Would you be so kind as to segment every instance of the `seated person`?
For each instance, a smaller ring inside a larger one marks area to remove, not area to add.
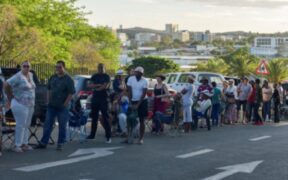
[[[155,130],[156,134],[158,134],[161,128],[161,125],[164,124],[171,124],[175,118],[174,114],[175,110],[175,105],[173,105],[171,109],[169,109],[164,113],[159,111],[155,112],[155,114],[153,118],[153,120],[155,124]]]
[[[119,126],[122,134],[120,135],[124,137],[127,135],[127,114],[129,106],[129,100],[128,96],[124,95],[123,95],[120,100],[119,102],[119,106],[117,107],[119,107],[118,114]]]
[[[206,114],[205,114],[206,112],[212,105],[211,99],[212,95],[208,90],[204,90],[206,91],[201,92],[202,98],[201,102],[200,100],[198,100],[195,105],[194,103],[193,110],[193,114],[192,112],[195,127],[193,127],[197,129],[198,123],[198,119],[199,117],[203,117],[206,118],[207,122],[208,130],[210,130],[210,119],[207,119]]]

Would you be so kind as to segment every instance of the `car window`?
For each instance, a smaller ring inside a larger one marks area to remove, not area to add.
[[[199,74],[198,77],[198,82],[202,82],[200,81],[205,78],[209,80],[209,76],[210,76],[212,75],[204,74]]]
[[[188,83],[188,78],[189,76],[193,76],[195,79],[195,76],[190,74],[183,74],[181,75],[180,76],[178,82],[181,83]]]
[[[171,84],[176,82],[177,74],[171,74],[168,79],[167,82],[167,84]]]
[[[210,82],[216,82],[216,84],[222,84],[223,82],[222,83],[222,78],[219,76],[210,76]]]

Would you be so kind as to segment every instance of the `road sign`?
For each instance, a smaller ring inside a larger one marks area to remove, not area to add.
[[[216,169],[223,170],[225,171],[210,177],[208,177],[202,180],[220,180],[235,174],[238,173],[247,173],[251,174],[259,164],[260,164],[264,161],[256,161],[252,162],[240,164],[218,168]]]
[[[108,156],[114,154],[114,153],[112,150],[123,148],[121,147],[113,147],[109,148],[98,148],[80,149],[68,156],[70,157],[81,156],[79,157],[69,159],[51,162],[22,167],[18,168],[16,168],[13,170],[25,172],[30,172],[37,171],[53,167],[65,165],[79,162],[96,158]]]
[[[268,67],[266,61],[264,60],[262,60],[256,69],[256,74],[263,75],[267,75],[271,73],[268,71]]]

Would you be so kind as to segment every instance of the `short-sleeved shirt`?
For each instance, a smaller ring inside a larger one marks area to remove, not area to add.
[[[141,100],[142,94],[143,96],[144,89],[148,89],[148,81],[143,77],[138,81],[135,76],[132,76],[128,79],[127,86],[130,86],[132,90],[132,101],[137,101]]]
[[[48,82],[48,89],[50,92],[49,103],[48,105],[52,107],[59,108],[63,108],[64,106],[64,104],[68,96],[75,93],[74,81],[72,79],[68,74],[63,75],[65,76],[61,76],[55,75],[51,76]]]
[[[35,90],[36,86],[33,80],[33,76],[32,73],[29,73],[29,75],[30,83],[28,80],[22,73],[21,71],[20,71],[13,76],[7,80],[7,82],[12,88],[13,98],[19,103],[26,106],[34,106],[35,104]]]
[[[110,83],[110,79],[109,75],[104,73],[102,74],[97,73],[95,74],[91,77],[91,82],[94,84],[100,84],[102,85],[106,83]],[[93,90],[93,99],[97,97],[98,98],[107,98],[108,96],[108,89],[106,89],[99,91]]]
[[[199,96],[199,100],[202,101],[203,99],[203,95],[200,93],[206,90],[208,90],[210,93],[212,91],[212,87],[208,84],[204,85],[203,84],[199,86],[197,91],[198,91]]]
[[[252,86],[250,84],[246,84],[246,85],[242,83],[238,86],[238,88],[240,91],[238,98],[240,101],[247,101],[251,91],[252,91]]]
[[[187,92],[182,96],[183,106],[189,106],[193,104],[192,95],[193,95],[194,87],[192,84],[190,84],[185,88]]]
[[[211,99],[212,100],[212,104],[219,104],[221,99],[221,90],[215,87],[215,89],[214,87],[212,93],[213,91],[213,95]]]

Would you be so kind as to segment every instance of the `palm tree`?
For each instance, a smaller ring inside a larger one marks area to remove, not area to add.
[[[248,76],[252,73],[254,73],[256,68],[259,61],[260,60],[256,57],[250,54],[249,49],[247,48],[242,48],[235,51],[229,55],[223,57],[224,61],[228,66],[226,73],[229,75],[231,75],[241,77]]]
[[[271,73],[268,76],[268,80],[271,82],[276,83],[280,82],[285,79],[288,78],[288,59],[274,59],[268,62],[268,71]]]
[[[219,58],[214,58],[209,60],[205,63],[198,64],[197,67],[196,71],[204,71],[211,72],[222,73],[222,74],[227,71],[227,66],[223,59]]]

